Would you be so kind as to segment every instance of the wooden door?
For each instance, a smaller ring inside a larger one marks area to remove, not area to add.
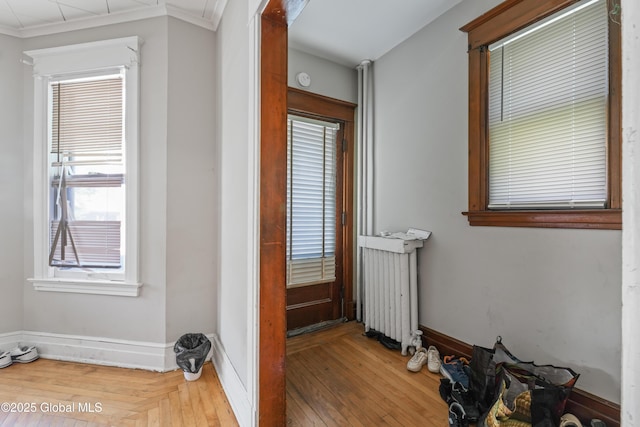
[[[351,292],[345,293],[345,288],[353,286],[350,275],[352,240],[350,222],[352,190],[352,160],[348,153],[353,131],[352,121],[339,117],[341,113],[331,114],[332,110],[319,111],[312,102],[304,108],[295,108],[291,88],[289,94],[290,101],[287,143],[287,237],[286,242],[287,331],[348,316],[353,310],[345,311],[345,304],[352,306]],[[317,100],[318,96],[295,91],[293,96]],[[347,119],[354,117],[352,109]],[[338,102],[340,112],[344,103]]]

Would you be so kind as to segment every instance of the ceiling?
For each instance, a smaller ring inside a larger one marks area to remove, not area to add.
[[[376,60],[429,23],[463,0],[310,0],[301,14],[289,28],[289,46],[347,66],[354,67],[364,60]]]
[[[364,59],[376,60],[393,48],[462,0],[350,0],[307,0],[308,4],[289,29],[289,43],[291,47],[353,68]],[[21,37],[30,37],[155,16],[170,15],[212,30],[216,29],[225,6],[228,0],[0,0],[0,33]]]

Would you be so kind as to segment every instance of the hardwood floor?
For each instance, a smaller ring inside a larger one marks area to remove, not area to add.
[[[5,402],[0,411],[0,426],[204,426],[238,426],[211,362],[204,364],[202,376],[197,381],[187,382],[181,370],[163,373],[39,359],[29,364],[15,364],[0,370],[0,403]],[[17,412],[10,412],[6,409],[12,409]]]
[[[205,364],[201,379],[191,382],[185,381],[181,371],[162,373],[40,359],[30,364],[16,364],[0,370],[0,403],[5,402],[17,412],[8,412],[4,406],[0,412],[0,426],[186,426],[238,426],[211,362]],[[438,393],[440,375],[430,373],[424,368],[418,374],[405,370],[409,356],[403,357],[399,351],[388,350],[375,340],[364,336],[362,323],[348,322],[326,330],[291,338],[287,342],[287,425],[292,426],[447,426],[447,408]]]
[[[363,336],[364,326],[355,322],[349,322],[330,329],[288,339],[286,364],[287,380],[287,425],[294,426],[447,426],[447,405],[439,396],[440,375],[431,373],[424,367],[418,374],[407,371],[406,364],[410,356],[401,356],[400,351],[387,349],[374,339]]]

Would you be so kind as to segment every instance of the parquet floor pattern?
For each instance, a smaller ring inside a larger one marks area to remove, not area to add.
[[[0,426],[63,426],[67,427],[92,426],[177,426],[234,426],[238,425],[211,362],[205,363],[201,377],[196,381],[186,382],[181,370],[163,373],[41,359],[27,364],[14,364],[0,371]]]
[[[425,366],[419,373],[408,372],[405,365],[411,356],[401,356],[400,351],[387,349],[374,339],[365,337],[363,325],[355,322],[349,322],[330,329],[288,339],[286,364],[287,378],[287,425],[292,426],[433,426],[442,427],[448,425],[448,407],[438,394],[441,375],[430,373]]]
[[[16,364],[0,370],[0,401],[23,411],[10,412],[0,409],[0,426],[65,426],[69,427],[136,426],[220,426],[225,427],[238,425],[211,362],[205,363],[201,379],[187,383],[181,371],[163,373],[40,359],[30,364]],[[438,393],[440,375],[430,373],[424,368],[418,374],[405,370],[409,356],[402,357],[399,351],[388,350],[375,340],[364,336],[362,323],[350,322],[326,330],[287,339],[287,426],[447,426],[447,408]],[[27,405],[36,411],[24,412]]]

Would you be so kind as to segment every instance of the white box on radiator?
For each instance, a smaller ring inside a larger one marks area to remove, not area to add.
[[[390,237],[368,236],[358,236],[358,244],[360,247],[364,247],[372,249],[382,250],[397,253],[409,253],[415,250],[415,249],[423,247],[423,240],[406,240]]]

